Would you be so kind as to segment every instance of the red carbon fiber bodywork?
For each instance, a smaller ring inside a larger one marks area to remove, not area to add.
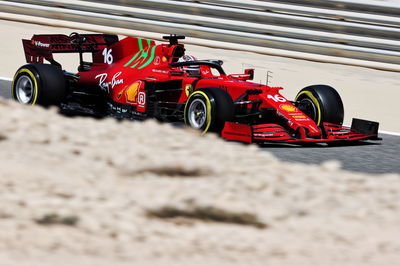
[[[330,123],[323,123],[323,134],[315,138],[304,137],[291,135],[283,126],[276,124],[245,125],[236,123],[227,122],[222,132],[222,137],[228,140],[240,141],[250,143],[278,143],[282,142],[291,143],[323,143],[332,142],[349,141],[372,140],[377,139],[377,134],[363,134],[350,127],[332,124]]]
[[[46,60],[55,65],[59,65],[53,58],[53,53],[92,53],[92,59],[91,63],[81,62],[78,72],[73,74],[77,77],[76,86],[95,93],[106,94],[110,102],[117,104],[121,110],[131,110],[137,114],[146,114],[153,106],[148,105],[152,95],[163,91],[162,101],[157,102],[166,105],[173,103],[177,106],[184,106],[191,92],[201,88],[216,88],[224,90],[230,95],[235,105],[235,121],[226,122],[221,134],[225,139],[251,143],[280,142],[296,143],[311,142],[351,141],[377,138],[377,133],[369,134],[364,134],[352,128],[326,123],[319,126],[309,117],[295,106],[294,102],[288,100],[279,92],[283,88],[249,82],[253,75],[253,69],[247,69],[244,74],[237,74],[227,75],[213,63],[207,63],[200,64],[200,74],[195,76],[188,74],[180,67],[175,67],[174,63],[185,53],[184,45],[175,43],[157,45],[154,41],[139,38],[127,37],[119,41],[117,36],[101,34],[85,34],[79,36],[81,41],[79,45],[71,36],[61,35],[34,35],[31,40],[23,40],[26,58],[28,63],[42,63]]]

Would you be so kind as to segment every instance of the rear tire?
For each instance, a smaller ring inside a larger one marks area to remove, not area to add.
[[[203,134],[207,132],[215,132],[220,133],[222,130],[226,121],[230,121],[233,119],[234,111],[234,104],[229,94],[224,90],[217,88],[202,88],[193,92],[189,97],[186,103],[184,111],[184,118],[185,124],[196,129],[201,130]]]
[[[342,101],[340,96],[337,91],[333,88],[329,86],[325,85],[313,85],[305,88],[300,91],[297,95],[295,100],[297,103],[297,107],[304,113],[312,119],[313,119],[318,126],[322,125],[322,123],[327,122],[341,125],[343,122],[344,114],[344,110]]]
[[[33,105],[37,104],[43,106],[58,105],[65,99],[66,93],[66,82],[62,70],[55,66],[47,64],[27,64],[18,69],[14,77],[12,85],[12,98],[23,104],[29,104]]]

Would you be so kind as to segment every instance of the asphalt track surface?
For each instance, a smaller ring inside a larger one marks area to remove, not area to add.
[[[288,145],[265,145],[262,149],[272,153],[277,157],[285,161],[292,162],[297,162],[311,164],[318,164],[328,160],[335,160],[340,162],[343,169],[365,173],[400,173],[400,136],[384,134],[379,135],[384,139],[380,142],[373,142],[366,144],[333,147],[329,146],[319,146],[303,147]],[[10,98],[11,81],[7,80],[0,80],[0,96],[6,98]]]

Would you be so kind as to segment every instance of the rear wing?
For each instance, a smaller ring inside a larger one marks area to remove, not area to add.
[[[109,34],[81,34],[73,33],[69,36],[60,34],[58,35],[34,35],[31,40],[22,40],[27,63],[43,63],[45,59],[52,64],[61,67],[59,63],[54,60],[53,53],[79,53],[81,65],[84,64],[82,54],[85,53],[92,53],[93,61],[95,63],[103,63],[104,59],[101,52],[106,48],[117,42],[118,42],[118,36]]]

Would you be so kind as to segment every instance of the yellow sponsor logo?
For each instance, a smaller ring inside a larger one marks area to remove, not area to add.
[[[187,84],[185,87],[185,91],[187,97],[188,96],[193,92],[193,86],[191,84]]]
[[[132,102],[136,102],[136,98],[138,93],[138,90],[140,86],[140,82],[136,82],[131,85],[130,85],[126,91],[126,97],[127,101]]]
[[[297,119],[301,119],[308,118],[304,115],[295,115],[291,117],[293,117],[293,118]]]
[[[123,90],[122,90],[118,93],[117,98],[118,99],[120,99],[123,93]]]
[[[280,104],[280,109],[290,112],[293,112],[297,110],[297,108],[291,105],[287,104],[282,104],[281,106]]]

